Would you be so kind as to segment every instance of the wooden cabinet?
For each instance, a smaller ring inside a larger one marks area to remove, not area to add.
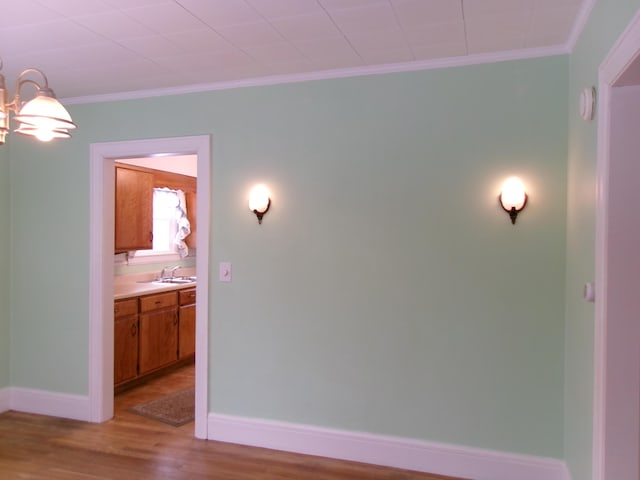
[[[183,359],[195,355],[196,299],[196,289],[192,288],[179,291],[179,333],[178,337],[179,341],[178,354],[179,359]]]
[[[154,178],[152,173],[115,166],[115,252],[152,249],[153,223],[153,196]]]
[[[189,248],[196,248],[197,178],[189,176],[131,165],[117,164],[115,168],[115,253],[136,250],[143,250],[152,249],[153,239],[153,188],[167,188],[184,191],[187,209],[187,216],[191,225],[191,233],[185,240]]]
[[[185,192],[185,196],[187,212],[187,216],[190,224],[190,235],[186,237],[185,242],[189,248],[196,248],[196,237],[197,225],[196,221],[197,215],[197,195],[195,191],[191,192]]]
[[[117,385],[135,378],[138,373],[138,299],[136,298],[114,301],[114,384]]]
[[[140,313],[139,318],[140,330],[139,353],[139,374],[141,375],[176,362],[178,349],[178,291],[170,292],[147,296],[140,298]]]
[[[196,291],[195,286],[114,301],[114,386],[121,390],[145,377],[159,373],[164,369],[175,365],[186,364],[193,361],[195,357]]]

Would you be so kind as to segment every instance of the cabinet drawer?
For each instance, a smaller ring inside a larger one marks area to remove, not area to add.
[[[179,305],[187,305],[196,303],[196,289],[195,288],[191,289],[185,289],[179,291]]]
[[[133,298],[120,300],[114,302],[114,317],[121,317],[138,313],[138,301],[137,297]]]
[[[151,295],[143,297],[140,297],[140,313],[149,311],[177,305],[178,296],[176,291],[173,291],[164,293]]]

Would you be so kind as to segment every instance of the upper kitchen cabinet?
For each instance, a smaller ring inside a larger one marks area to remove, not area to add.
[[[153,199],[154,177],[152,173],[115,166],[115,253],[136,250],[152,249],[153,223]]]
[[[196,248],[196,234],[197,226],[196,222],[197,214],[197,195],[195,191],[189,191],[185,193],[187,210],[187,217],[190,223],[191,234],[184,240],[189,248]]]
[[[145,166],[117,163],[115,167],[115,253],[137,250],[153,250],[154,214],[154,189],[167,189],[184,192],[187,214],[191,227],[191,233],[185,240],[189,248],[196,248],[196,216],[197,208],[196,199],[197,181],[196,177],[163,170],[152,169]],[[161,211],[159,217],[162,222]]]

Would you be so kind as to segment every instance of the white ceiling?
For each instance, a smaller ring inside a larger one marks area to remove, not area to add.
[[[531,50],[557,47],[558,53],[567,48],[578,23],[594,0],[0,0],[0,56],[4,61],[3,71],[11,94],[18,73],[28,67],[38,67],[47,74],[51,86],[59,98],[81,97],[199,86],[202,90],[211,85],[265,77],[325,72],[325,76],[340,76],[373,67],[402,65],[418,69],[442,58],[470,59],[487,53],[519,51],[524,56],[531,56]]]

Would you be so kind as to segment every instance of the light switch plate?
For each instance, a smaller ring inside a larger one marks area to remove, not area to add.
[[[583,295],[584,299],[588,302],[593,303],[595,302],[595,287],[593,283],[594,282],[589,282],[584,285]]]
[[[231,282],[232,276],[232,266],[230,262],[220,262],[219,265],[219,281],[222,282]]]

